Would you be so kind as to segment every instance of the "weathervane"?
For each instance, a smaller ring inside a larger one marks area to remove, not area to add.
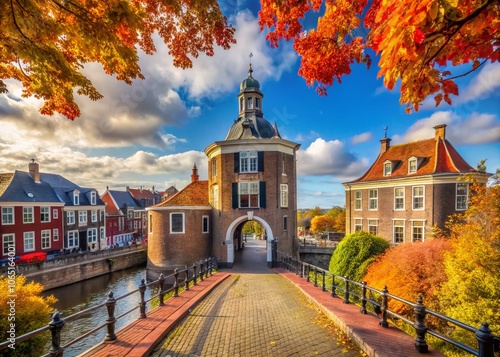
[[[387,132],[388,128],[386,125],[384,128],[384,138],[387,138]]]
[[[251,65],[251,59],[253,56],[252,52],[251,51],[249,55],[250,63]]]

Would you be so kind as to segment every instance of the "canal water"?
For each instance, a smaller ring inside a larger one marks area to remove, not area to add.
[[[91,307],[104,303],[108,297],[109,291],[113,292],[115,299],[137,289],[141,283],[141,279],[146,279],[146,268],[143,266],[131,268],[86,280],[66,286],[49,290],[42,294],[47,295],[53,295],[59,300],[55,305],[56,310],[62,313],[63,319],[73,314]],[[86,314],[77,320],[65,323],[61,336],[61,347],[79,336],[99,325],[105,323],[107,316],[107,310],[105,306],[91,313]],[[107,331],[106,327],[71,346],[64,350],[64,357],[72,357],[82,353],[103,340]],[[138,305],[140,301],[140,294],[138,292],[116,302],[115,317]],[[139,308],[117,320],[115,330],[116,331],[139,317]],[[145,294],[146,299],[155,294],[157,290],[148,288]],[[151,303],[147,303],[147,311],[151,310]]]

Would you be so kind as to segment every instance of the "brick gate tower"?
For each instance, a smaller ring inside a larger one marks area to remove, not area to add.
[[[222,265],[232,266],[234,259],[234,251],[243,248],[242,227],[248,221],[257,221],[264,227],[267,238],[267,262],[271,264],[271,244],[274,239],[277,243],[278,250],[293,255],[295,251],[297,191],[296,168],[296,152],[301,145],[281,138],[276,124],[272,125],[263,117],[263,94],[260,90],[260,84],[252,75],[253,71],[250,63],[247,78],[242,81],[238,98],[239,115],[230,128],[224,140],[210,144],[205,150],[208,160],[208,178],[209,202],[212,207],[212,253]]]

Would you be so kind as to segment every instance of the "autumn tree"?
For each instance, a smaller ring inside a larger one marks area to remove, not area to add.
[[[384,239],[364,231],[358,231],[348,235],[343,238],[335,250],[329,264],[329,269],[333,274],[341,276],[347,276],[352,280],[361,282],[366,273],[367,269],[377,256],[383,253],[389,247],[389,243]]]
[[[134,78],[144,78],[138,64],[138,49],[150,54],[156,51],[152,36],[156,33],[163,39],[175,66],[185,68],[192,66],[192,58],[202,53],[213,55],[215,45],[227,49],[234,41],[234,29],[223,15],[216,0],[197,1],[111,0],[88,1],[84,0],[3,1],[0,8],[0,93],[8,92],[5,79],[16,79],[23,85],[23,97],[33,97],[45,100],[40,113],[51,115],[57,112],[72,120],[81,114],[74,100],[74,93],[97,100],[103,97],[81,70],[87,62],[99,62],[106,73],[130,84]]]
[[[336,219],[331,216],[324,214],[326,215],[322,215],[316,216],[312,219],[311,224],[311,231],[317,233],[324,233],[327,231],[335,231],[335,220]]]
[[[346,209],[344,207],[340,207],[336,206],[329,210],[326,214],[334,218],[334,228],[336,232],[345,232],[345,231]]]
[[[441,311],[438,295],[439,289],[447,279],[444,269],[444,255],[449,249],[449,241],[445,239],[431,239],[424,242],[418,242],[398,245],[390,248],[380,255],[374,263],[370,265],[364,279],[369,286],[382,290],[385,285],[390,293],[409,301],[416,302],[418,297],[421,296],[426,307],[435,311]],[[414,318],[414,309],[392,299],[389,304],[390,309],[410,319]]]
[[[408,113],[413,108],[418,111],[419,106],[426,97],[433,94],[437,106],[443,100],[451,104],[450,95],[458,95],[458,88],[454,80],[477,69],[487,61],[495,62],[500,60],[500,3],[496,0],[424,0],[420,1],[406,0],[340,0],[336,1],[320,0],[281,1],[275,0],[261,0],[262,8],[259,14],[261,29],[269,28],[267,38],[272,46],[278,46],[280,40],[292,40],[295,51],[302,57],[299,74],[305,78],[308,85],[317,85],[318,94],[327,94],[327,88],[336,80],[340,83],[343,75],[349,75],[353,63],[364,63],[369,67],[372,61],[366,49],[372,49],[380,57],[378,77],[383,77],[385,86],[390,90],[400,81],[400,102],[406,104]],[[318,17],[315,28],[303,28],[306,20],[310,23],[312,15]],[[462,66],[453,74],[448,69],[450,64],[454,66],[469,65],[467,69]]]
[[[500,300],[500,171],[497,169],[497,175],[493,178],[491,186],[474,183],[470,190],[469,206],[465,213],[453,216],[447,226],[449,230],[452,250],[445,256],[444,264],[447,280],[441,287],[439,292],[444,314],[477,328],[484,322],[488,322],[494,335],[500,335],[500,314],[498,314],[498,304]],[[459,329],[453,332],[455,338],[468,343],[474,346],[476,342],[474,336]]]
[[[6,277],[0,277],[0,288],[2,292],[0,295],[0,329],[2,332],[2,342],[7,341],[9,336],[8,332],[11,327],[12,322],[15,326],[15,336],[17,337],[46,325],[50,322],[50,315],[53,311],[53,306],[56,300],[52,295],[44,298],[41,294],[43,290],[43,285],[33,282],[27,283],[25,276],[20,275],[16,276],[14,285],[9,285],[9,279]],[[47,334],[43,334],[24,342],[15,344],[15,349],[8,348],[0,351],[0,356],[40,356],[48,351],[44,350],[50,336]],[[9,303],[13,297],[4,292],[10,291],[8,286],[14,286],[15,290],[11,295],[15,295],[15,314],[9,315],[11,312]]]

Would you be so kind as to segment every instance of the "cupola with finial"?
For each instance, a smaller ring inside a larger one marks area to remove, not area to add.
[[[252,75],[253,71],[251,61],[249,64],[248,76],[241,82],[240,87],[240,92],[238,95],[239,108],[239,112],[240,116],[244,116],[248,114],[252,114],[259,117],[262,117],[262,103],[263,95],[260,89],[260,84]],[[254,55],[250,54],[250,58]]]

